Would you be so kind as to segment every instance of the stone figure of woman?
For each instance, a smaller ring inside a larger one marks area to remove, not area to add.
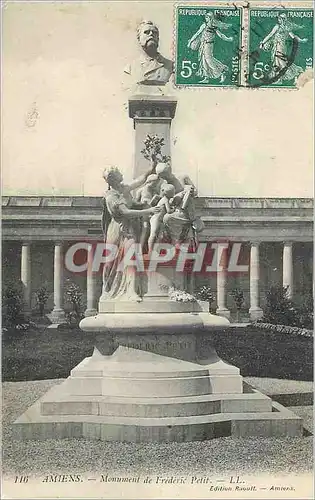
[[[270,77],[276,77],[278,73],[280,75],[276,82],[280,83],[283,81],[294,79],[295,83],[300,74],[303,72],[303,68],[290,61],[290,55],[291,50],[288,42],[289,42],[295,39],[299,42],[303,43],[307,42],[307,38],[301,38],[294,34],[293,30],[302,29],[303,27],[296,24],[289,20],[284,12],[278,16],[278,21],[270,33],[261,41],[260,46],[261,49],[271,52],[271,70]]]
[[[160,211],[159,207],[144,208],[134,200],[131,191],[139,187],[144,184],[148,175],[151,171],[146,174],[141,176],[133,181],[128,185],[123,183],[123,176],[117,167],[109,167],[105,169],[103,176],[109,187],[104,196],[103,228],[105,236],[105,240],[107,244],[115,245],[117,250],[116,257],[113,261],[105,264],[103,272],[103,286],[102,299],[117,299],[141,301],[143,294],[143,286],[141,273],[137,273],[134,267],[125,267],[120,265],[131,244],[139,244],[140,242],[143,221],[148,219],[152,215]]]
[[[198,50],[198,59],[199,67],[196,75],[203,78],[200,83],[207,83],[211,79],[216,79],[220,78],[220,82],[224,82],[229,67],[214,57],[214,47],[217,36],[225,41],[231,42],[233,37],[224,35],[219,29],[227,29],[232,25],[222,22],[215,18],[214,13],[210,11],[205,16],[205,21],[188,42],[187,46],[192,50]]]

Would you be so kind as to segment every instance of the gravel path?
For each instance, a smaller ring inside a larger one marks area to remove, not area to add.
[[[145,474],[170,473],[186,473],[228,474],[279,473],[293,473],[308,472],[312,470],[312,435],[301,438],[275,439],[252,438],[244,439],[220,438],[209,441],[188,443],[146,444],[112,443],[74,439],[68,440],[47,440],[43,442],[35,441],[22,442],[12,440],[11,423],[49,389],[57,383],[63,382],[61,379],[29,382],[7,382],[3,384],[3,475],[24,474],[39,475],[53,473],[116,472]],[[300,407],[296,406],[291,410],[305,419],[305,426],[310,432],[312,428],[311,406]],[[293,384],[292,392],[297,392],[297,386]],[[259,379],[255,379],[255,386],[259,387]],[[265,378],[264,389],[268,385]]]
[[[249,377],[245,377],[244,380],[253,386],[258,388],[263,392],[271,395],[275,394],[294,393],[304,393],[313,392],[313,381],[300,381],[281,379],[269,378]]]

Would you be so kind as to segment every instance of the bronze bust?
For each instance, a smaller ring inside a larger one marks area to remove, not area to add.
[[[173,62],[165,58],[158,52],[159,38],[159,31],[157,26],[151,21],[142,21],[137,28],[137,38],[142,50],[141,57],[126,67],[124,71],[131,76],[135,83],[143,85],[165,85],[169,80],[174,68]]]

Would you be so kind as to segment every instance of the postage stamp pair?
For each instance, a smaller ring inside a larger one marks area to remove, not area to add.
[[[295,88],[299,77],[307,70],[313,67],[313,10],[309,8],[250,8],[233,6],[229,7],[201,6],[197,7],[187,6],[176,6],[176,70],[175,83],[179,86],[209,86],[218,87],[223,86],[234,87],[245,86],[250,87]]]

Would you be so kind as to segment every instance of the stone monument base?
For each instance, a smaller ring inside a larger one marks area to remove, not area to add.
[[[302,419],[243,382],[239,369],[226,363],[218,357],[209,340],[209,323],[215,329],[229,326],[226,319],[203,313],[135,314],[108,314],[83,319],[81,325],[84,330],[96,332],[94,354],[75,367],[67,379],[50,390],[14,422],[14,436],[18,439],[86,438],[108,441],[141,442],[178,442],[210,439],[222,436],[246,437],[253,436],[269,437],[300,436],[303,430]],[[209,317],[207,323],[203,316]]]

